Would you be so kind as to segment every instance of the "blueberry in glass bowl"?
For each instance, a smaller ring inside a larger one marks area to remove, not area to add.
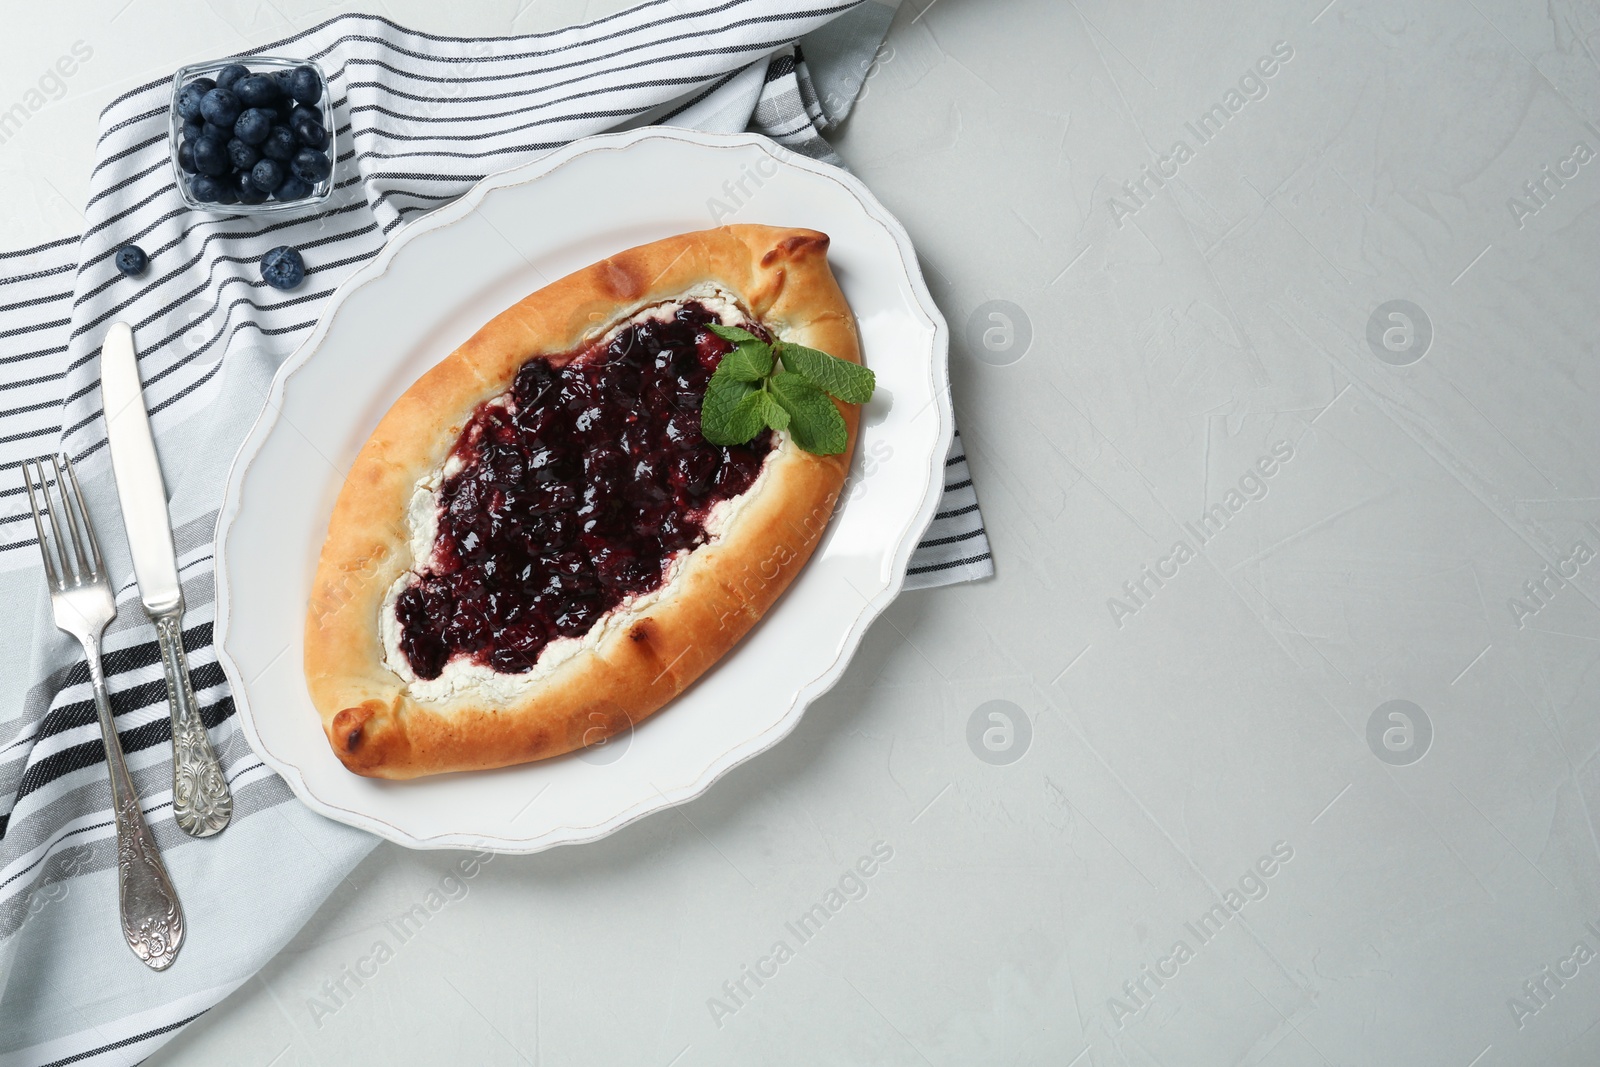
[[[250,214],[313,209],[329,200],[338,173],[332,100],[324,71],[313,61],[271,56],[246,56],[187,66],[176,72],[172,84],[169,140],[173,171],[180,197],[192,209],[228,214]]]

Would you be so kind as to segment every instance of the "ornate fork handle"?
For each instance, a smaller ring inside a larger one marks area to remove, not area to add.
[[[175,610],[152,618],[156,625],[169,699],[174,761],[174,818],[180,828],[193,837],[208,837],[221,831],[231,820],[233,798],[201,717],[193,690],[182,639],[181,627],[182,603]]]
[[[185,935],[185,922],[180,903],[145,819],[119,743],[110,706],[97,640],[83,641],[90,670],[92,688],[110,774],[118,846],[119,904],[124,936],[131,949],[154,970],[165,970],[175,959]]]

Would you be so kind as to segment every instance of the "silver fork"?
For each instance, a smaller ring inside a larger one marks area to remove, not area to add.
[[[115,605],[102,558],[70,459],[49,457],[59,509],[53,500],[42,459],[23,462],[22,473],[38,537],[57,627],[79,639],[84,648],[110,776],[112,801],[117,835],[120,914],[124,937],[135,954],[152,969],[165,970],[173,961],[184,939],[185,923],[181,907],[144,816],[117,736],[100,655],[100,643],[105,627],[115,615]],[[39,493],[35,496],[33,468],[37,468]]]

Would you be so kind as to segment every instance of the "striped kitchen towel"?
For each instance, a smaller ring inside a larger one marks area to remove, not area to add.
[[[132,89],[105,108],[84,234],[0,257],[0,471],[0,591],[13,606],[3,625],[10,687],[0,713],[0,1064],[136,1062],[251,976],[295,933],[377,840],[309,813],[245,745],[211,641],[213,528],[230,459],[258,412],[274,370],[310,334],[329,295],[410,219],[459,197],[484,176],[522,164],[577,137],[652,121],[728,132],[752,127],[807,155],[834,158],[823,133],[846,114],[893,13],[893,4],[858,0],[654,0],[606,19],[550,33],[469,41],[409,31],[377,16],[349,14],[255,51],[314,58],[329,72],[341,182],[321,213],[291,218],[195,214],[178,201],[167,155],[167,80]],[[76,457],[118,587],[119,614],[105,637],[105,662],[120,735],[147,814],[187,908],[190,935],[174,969],[154,975],[129,952],[117,934],[113,831],[105,766],[84,664],[51,620],[17,463],[60,447]],[[195,843],[172,825],[170,747],[164,684],[151,629],[137,603],[104,446],[96,350],[109,323],[133,323],[156,437],[164,460],[188,610],[185,637],[199,700],[236,795],[234,824],[218,838]],[[988,548],[959,440],[947,466],[945,502],[912,562],[908,586],[942,585],[991,573]],[[263,287],[255,267],[263,251],[284,243],[304,251],[307,283],[287,294]],[[150,252],[151,269],[135,284],[117,274],[111,257],[129,241]]]

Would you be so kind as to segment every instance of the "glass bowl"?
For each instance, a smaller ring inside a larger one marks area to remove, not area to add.
[[[315,208],[325,203],[331,195],[339,169],[331,92],[325,71],[315,62],[305,59],[270,56],[241,56],[181,67],[174,76],[169,111],[169,153],[179,195],[187,206],[193,209],[221,214],[270,214]],[[270,198],[260,204],[203,202],[195,198],[189,187],[192,175],[182,169],[178,157],[184,122],[177,109],[178,94],[186,84],[198,77],[215,77],[216,73],[234,62],[245,66],[252,74],[267,73],[304,66],[313,68],[322,80],[323,92],[315,108],[319,111],[324,128],[329,132],[330,142],[326,150],[332,163],[332,169],[327,177],[314,185],[311,193],[303,198],[287,201]]]

